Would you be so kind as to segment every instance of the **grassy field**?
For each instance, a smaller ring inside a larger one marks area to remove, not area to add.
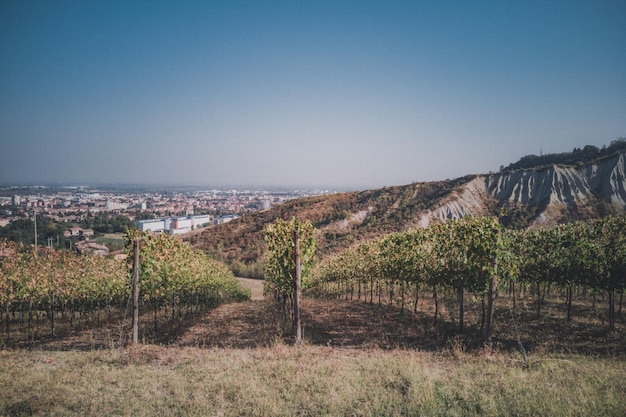
[[[0,414],[5,415],[63,416],[67,415],[96,416],[107,415],[134,416],[385,416],[623,416],[626,409],[626,364],[622,359],[579,356],[531,356],[527,368],[514,356],[486,351],[471,355],[460,352],[432,353],[405,350],[349,349],[315,346],[294,347],[277,343],[274,347],[249,349],[207,349],[151,346],[83,352],[73,351],[0,351]]]
[[[95,239],[96,243],[102,244],[108,247],[112,250],[124,249],[124,233],[107,233]]]
[[[279,323],[280,312],[272,301],[260,299],[260,282],[251,282],[257,289],[255,300],[223,305],[169,322],[166,311],[160,316],[159,333],[143,340],[150,343],[128,348],[119,343],[120,322],[115,320],[72,330],[55,337],[46,336],[46,322],[43,318],[37,340],[20,341],[19,327],[14,329],[11,340],[0,353],[0,415],[15,416],[117,415],[122,416],[468,416],[626,416],[626,333],[622,316],[615,331],[609,333],[599,317],[604,307],[600,298],[595,305],[580,297],[574,304],[574,317],[567,323],[560,294],[554,293],[546,299],[540,318],[529,295],[513,309],[518,329],[516,333],[504,297],[501,301],[493,344],[484,347],[477,342],[480,304],[468,302],[466,332],[461,336],[456,334],[453,303],[443,303],[440,321],[433,326],[432,309],[426,297],[417,314],[388,305],[352,300],[321,300],[305,298],[303,308],[305,346],[291,346]],[[526,359],[516,350],[517,332],[527,351]],[[141,318],[150,336],[151,312]]]

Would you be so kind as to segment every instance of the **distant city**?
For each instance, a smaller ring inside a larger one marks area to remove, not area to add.
[[[87,216],[102,213],[114,215],[123,215],[136,222],[139,228],[145,230],[155,230],[159,228],[177,233],[185,232],[196,228],[228,221],[247,213],[267,209],[292,199],[332,193],[337,191],[327,189],[293,190],[269,188],[265,190],[255,189],[181,187],[177,189],[171,186],[159,191],[154,187],[128,186],[6,186],[0,188],[0,228],[16,219],[33,217],[35,213],[45,216],[57,222],[78,223]]]

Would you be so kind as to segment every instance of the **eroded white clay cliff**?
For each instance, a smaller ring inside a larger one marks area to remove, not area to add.
[[[562,166],[554,165],[540,169],[531,169],[477,176],[454,192],[434,208],[426,211],[420,216],[419,225],[424,227],[436,220],[457,219],[468,215],[478,216],[487,214],[495,204],[503,204],[510,207],[534,207],[538,211],[531,225],[546,224],[554,224],[563,220],[567,213],[582,212],[592,215],[596,214],[600,203],[605,212],[623,212],[626,208],[626,153],[621,153],[593,163],[577,166]]]

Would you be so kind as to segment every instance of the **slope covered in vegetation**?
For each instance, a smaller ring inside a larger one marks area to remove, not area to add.
[[[195,246],[230,264],[236,275],[262,277],[261,257],[263,252],[262,230],[264,226],[277,218],[311,220],[317,231],[317,257],[324,258],[364,240],[390,233],[417,227],[425,227],[434,222],[471,216],[499,215],[505,210],[508,214],[504,219],[505,225],[512,228],[543,227],[576,220],[589,219],[623,212],[626,208],[626,141],[618,140],[606,148],[587,147],[552,158],[549,154],[532,164],[512,164],[507,169],[495,174],[467,176],[452,180],[416,183],[357,192],[350,192],[293,200],[265,211],[243,216],[235,221],[198,232],[186,237]],[[551,161],[558,161],[559,165],[543,165]],[[511,166],[533,168],[509,170]]]
[[[263,252],[262,230],[264,226],[277,218],[288,219],[295,217],[311,221],[317,230],[317,255],[322,258],[357,242],[388,233],[401,230],[416,224],[419,214],[435,205],[460,186],[470,181],[473,177],[464,177],[457,179],[438,182],[416,183],[402,186],[386,187],[381,189],[342,193],[293,200],[267,210],[240,217],[234,221],[207,229],[187,237],[194,247],[202,249],[231,264],[235,272],[245,272],[253,276],[260,274],[259,260]],[[238,267],[246,270],[238,271]]]

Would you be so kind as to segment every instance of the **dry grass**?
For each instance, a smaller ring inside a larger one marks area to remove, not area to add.
[[[62,416],[66,415],[173,416],[192,415],[215,416],[327,416],[478,415],[489,416],[512,415],[527,416],[546,415],[557,416],[622,415],[626,409],[626,387],[623,383],[626,364],[622,359],[594,358],[573,355],[566,358],[544,356],[532,357],[527,368],[520,367],[518,362],[506,354],[452,355],[402,350],[386,351],[376,349],[350,350],[315,346],[295,347],[276,343],[273,347],[252,349],[208,349],[143,346],[125,349],[84,352],[6,351],[0,353],[0,411],[3,415]]]
[[[600,299],[596,308],[577,299],[572,322],[566,323],[562,302],[556,294],[546,302],[541,319],[536,317],[532,300],[519,301],[514,311],[522,339],[529,353],[526,363],[515,349],[516,335],[503,299],[498,312],[495,342],[488,346],[476,344],[480,304],[468,301],[466,316],[467,331],[463,336],[456,335],[453,304],[442,305],[442,319],[433,327],[432,306],[425,299],[416,315],[393,307],[346,300],[304,300],[303,311],[305,347],[292,347],[279,324],[281,312],[270,300],[228,304],[168,324],[159,322],[162,330],[151,345],[122,348],[115,342],[120,322],[74,332],[63,337],[39,338],[25,349],[0,350],[0,415],[17,416],[115,415],[124,416],[240,416],[399,416],[548,415],[553,416],[626,415],[626,339],[622,320],[614,333],[607,333],[598,315],[603,309]],[[141,318],[150,326],[150,312]]]

